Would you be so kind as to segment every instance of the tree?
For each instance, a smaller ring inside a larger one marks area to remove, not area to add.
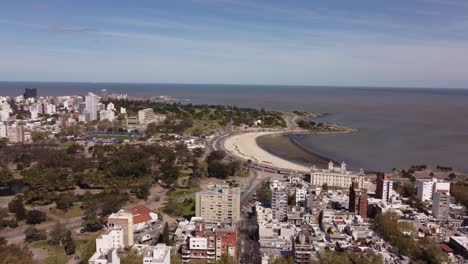
[[[72,192],[69,192],[65,193],[61,193],[57,198],[55,201],[57,210],[58,209],[67,212],[72,206],[76,199],[73,193]]]
[[[71,255],[75,253],[76,247],[75,243],[72,238],[71,232],[69,229],[66,233],[65,237],[63,241],[63,246],[67,255]]]
[[[216,151],[214,151],[209,154],[206,159],[208,163],[213,162],[211,161],[219,160],[217,161],[224,159],[224,158],[226,154],[224,151],[220,150]]]
[[[8,208],[10,212],[15,214],[16,219],[19,221],[23,220],[26,218],[26,214],[27,212],[24,206],[23,197],[22,195],[17,195],[14,199],[9,202],[8,207]]]
[[[67,148],[67,154],[75,154],[81,152],[85,151],[84,150],[84,147],[81,145],[75,143],[71,145]]]
[[[10,182],[14,180],[13,176],[9,170],[7,169],[9,168],[1,167],[0,168],[0,188],[3,187],[8,187]]]
[[[40,230],[34,227],[30,226],[25,230],[25,241],[28,242],[32,242],[41,240],[45,240],[47,239],[47,235],[45,231],[44,230]]]
[[[96,244],[95,239],[90,239],[85,242],[86,243],[81,244],[79,248],[80,256],[80,257],[86,264],[89,259],[90,259],[95,252],[96,250]]]
[[[32,210],[27,212],[26,220],[27,224],[35,225],[43,222],[46,221],[46,213],[43,212],[38,210]]]
[[[120,256],[121,260],[121,264],[139,264],[143,263],[143,256],[137,252],[135,251],[133,251],[129,253],[122,256]]]
[[[87,214],[86,217],[85,221],[83,222],[83,226],[86,231],[93,232],[97,231],[101,229],[102,229],[103,223],[102,219],[94,214]]]
[[[16,245],[15,245],[3,243],[0,246],[0,264],[9,264],[13,263],[30,264],[35,263],[32,259],[32,255],[30,251],[25,247],[22,248]]]
[[[454,174],[453,172],[448,175],[448,177],[451,179],[449,180],[454,180],[456,177],[455,172]]]
[[[50,244],[55,245],[61,245],[66,235],[66,231],[64,225],[59,222],[57,222],[54,227],[50,232],[49,237],[50,235],[49,242]]]
[[[169,227],[167,221],[164,226],[162,238],[162,242],[166,244],[167,245],[171,244],[170,243],[169,231]]]
[[[325,182],[322,186],[322,192],[327,192],[328,190],[328,184],[326,183]]]

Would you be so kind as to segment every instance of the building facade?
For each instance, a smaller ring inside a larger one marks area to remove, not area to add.
[[[433,198],[434,193],[439,192],[437,191],[449,193],[450,191],[450,182],[442,181],[435,179],[421,179],[417,181],[417,197],[423,202],[427,200],[432,200]]]
[[[133,219],[133,215],[130,213],[123,210],[120,210],[119,212],[111,214],[108,218],[107,222],[107,226],[110,228],[116,229],[117,228],[121,228],[123,233],[123,240],[124,246],[130,246],[134,244],[134,236]]]
[[[282,221],[286,219],[288,210],[288,192],[285,187],[282,183],[275,180],[275,181],[270,184],[270,201],[272,212],[273,219],[275,219],[279,221]]]
[[[98,119],[98,96],[92,93],[88,93],[88,94],[85,98],[85,110],[89,115],[89,120],[87,121],[93,121]]]
[[[367,218],[368,198],[366,189],[362,189],[356,188],[357,184],[356,183],[352,183],[352,184],[349,191],[349,208],[350,212],[354,212],[356,215],[360,215],[363,218]]]
[[[237,259],[237,254],[238,234],[235,228],[231,227],[227,228],[223,227],[218,227],[206,230],[204,221],[200,221],[196,223],[194,231],[181,246],[182,252],[182,260],[184,263],[193,262],[203,262],[214,263],[222,259],[224,256],[233,258],[235,262]]]
[[[389,180],[388,175],[384,173],[384,174],[378,176],[377,181],[376,194],[377,198],[382,199],[383,203],[388,203],[393,195],[394,195],[393,186],[393,181]]]
[[[207,223],[215,224],[227,221],[237,222],[240,218],[240,190],[237,188],[231,189],[227,186],[215,186],[212,190],[205,192],[198,192],[196,195],[196,217],[200,217],[204,218]]]
[[[325,183],[328,187],[339,188],[349,188],[352,182],[357,182],[360,189],[364,186],[364,173],[362,170],[358,173],[348,171],[346,168],[346,164],[342,162],[341,167],[337,168],[334,167],[333,162],[330,161],[329,166],[327,170],[317,169],[314,165],[311,170],[311,176],[310,181],[311,185],[316,186],[323,186]]]
[[[432,213],[433,217],[441,221],[446,221],[448,220],[450,205],[450,196],[447,192],[438,191],[434,193],[433,200]]]

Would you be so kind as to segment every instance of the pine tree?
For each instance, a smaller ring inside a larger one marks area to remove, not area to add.
[[[169,245],[170,241],[169,234],[169,227],[167,221],[164,226],[163,233],[163,237],[162,242],[166,244],[167,245]]]

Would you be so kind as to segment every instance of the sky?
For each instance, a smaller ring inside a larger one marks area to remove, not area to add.
[[[306,85],[468,88],[468,0],[289,0],[172,0],[168,1],[148,0],[129,1],[109,0],[52,1],[0,0],[0,80],[9,81],[139,82],[176,83],[269,84]]]

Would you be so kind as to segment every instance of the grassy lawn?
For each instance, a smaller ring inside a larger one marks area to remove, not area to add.
[[[191,188],[177,188],[175,191],[168,193],[168,198],[175,198],[187,196],[194,193],[199,192],[201,189],[197,187],[193,187]]]
[[[68,261],[68,257],[66,255],[65,251],[62,247],[51,245],[49,245],[47,241],[38,241],[31,244],[32,249],[33,248],[42,248],[46,249],[49,253],[49,255],[45,260],[45,264],[65,263]]]
[[[61,210],[54,208],[51,210],[50,211],[51,214],[58,217],[66,219],[72,218],[84,215],[84,213],[82,209],[77,205],[73,205],[68,212],[65,212]]]

